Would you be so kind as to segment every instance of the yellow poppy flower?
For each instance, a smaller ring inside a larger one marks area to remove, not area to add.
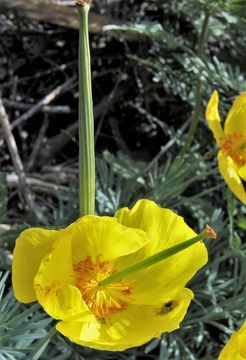
[[[170,210],[161,208],[152,201],[140,199],[131,210],[127,208],[120,209],[114,217],[84,216],[63,230],[28,229],[23,232],[17,240],[13,258],[13,286],[15,295],[18,300],[25,303],[37,300],[49,315],[61,321],[57,324],[57,330],[77,344],[98,349],[117,351],[140,345],[155,337],[159,337],[163,332],[170,332],[178,328],[186,313],[194,294],[184,286],[207,261],[207,250],[203,243],[199,242],[163,261],[107,285],[100,285],[99,282],[118,270],[148,257],[160,251],[178,244],[196,236],[195,232],[186,224],[182,218]]]
[[[218,360],[245,360],[246,358],[246,321],[245,321],[241,328],[236,332],[234,332],[220,354]]]
[[[209,126],[212,131],[218,146],[219,146],[220,150],[218,154],[218,158],[219,170],[225,181],[235,195],[242,203],[246,204],[246,192],[242,180],[246,180],[246,91],[237,97],[230,110],[225,121],[224,130],[222,129],[218,108],[219,99],[218,92],[214,91],[206,109],[206,117]]]

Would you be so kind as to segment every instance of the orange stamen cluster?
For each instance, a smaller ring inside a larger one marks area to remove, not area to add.
[[[222,143],[221,148],[224,153],[232,158],[238,166],[242,166],[246,164],[246,135],[239,133],[232,133],[228,135],[227,135],[224,142]]]
[[[131,287],[129,284],[125,284],[120,280],[105,286],[100,286],[98,283],[116,271],[112,266],[108,260],[100,261],[98,256],[95,263],[93,263],[91,257],[87,257],[89,258],[74,265],[74,270],[76,275],[75,284],[81,292],[83,299],[91,310],[99,320],[103,320],[112,314],[126,309],[127,305],[127,299],[131,293]]]

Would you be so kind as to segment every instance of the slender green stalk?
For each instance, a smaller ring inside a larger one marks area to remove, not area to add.
[[[79,65],[78,63],[79,71],[79,193],[80,215],[82,216],[90,214],[94,214],[95,204],[95,161],[94,138],[94,129],[93,106],[91,84],[90,50],[89,45],[88,20],[88,16],[90,5],[85,2],[77,1],[77,6],[80,20],[79,31]]]
[[[198,125],[199,117],[201,109],[202,101],[202,83],[200,79],[198,79],[196,83],[195,94],[195,106],[191,120],[191,124],[188,133],[186,141],[179,154],[181,156],[183,156],[189,149],[192,143]],[[197,53],[198,57],[202,58],[203,54],[204,45],[205,43],[208,25],[209,21],[210,13],[208,8],[206,8],[203,24],[200,36],[198,42],[198,49]]]
[[[206,226],[205,230],[195,237],[164,250],[159,252],[140,261],[134,264],[132,264],[117,271],[103,280],[99,282],[99,285],[104,286],[121,279],[134,273],[144,269],[168,258],[189,247],[202,240],[210,238],[214,238],[217,236],[212,229],[208,226]]]

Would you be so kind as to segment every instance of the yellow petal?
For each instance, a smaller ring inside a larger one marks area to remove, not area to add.
[[[94,321],[88,320],[86,316],[84,319],[82,315],[80,320],[74,321],[65,321],[59,322],[56,326],[57,331],[58,331],[68,338],[73,342],[86,346],[91,343],[93,344],[97,342],[101,337],[100,332],[101,324],[94,317]],[[99,347],[91,345],[96,349]]]
[[[238,334],[238,339],[240,351],[240,355],[244,358],[242,359],[246,359],[246,333],[242,334]]]
[[[234,332],[220,354],[218,360],[245,360],[246,358],[246,322],[244,322],[243,326],[240,328],[238,332]]]
[[[183,218],[172,211],[168,209],[159,207],[155,202],[147,199],[141,199],[136,202],[132,209],[124,208],[117,211],[115,216],[122,225],[132,228],[140,229],[147,233],[150,239],[148,245],[148,253],[151,255],[164,249],[168,248],[197,235],[185,222]]]
[[[49,315],[56,319],[66,319],[70,317],[81,313],[88,310],[82,299],[81,292],[74,286],[74,274],[72,261],[71,244],[71,239],[67,236],[61,236],[59,240],[59,245],[49,254],[43,259],[34,280],[34,288],[35,288],[38,301]]]
[[[236,197],[243,203],[246,204],[246,193],[241,179],[238,173],[238,169],[237,166],[231,158],[225,155],[224,155],[222,151],[219,151],[218,156],[218,163],[220,172],[224,179],[227,184]]]
[[[186,313],[191,300],[194,294],[188,289],[182,289],[179,293],[176,298],[171,300],[168,304],[161,304],[153,306],[141,305],[129,305],[124,311],[113,314],[107,321],[100,323],[82,321],[74,321],[60,322],[57,326],[57,330],[74,342],[81,345],[101,350],[116,351],[121,351],[133,347],[142,345],[153,338],[158,337],[164,332],[170,332],[178,328]]]
[[[246,134],[246,92],[243,93],[237,97],[232,106],[230,110],[226,119],[224,127],[225,133],[227,135],[233,133],[239,133]]]
[[[241,327],[238,332],[238,340],[239,344],[240,354],[245,360],[246,358],[246,320]]]
[[[234,333],[228,342],[225,347],[220,354],[218,360],[243,360],[246,358],[244,358],[240,355],[239,350],[237,339],[237,335],[238,334]]]
[[[170,292],[174,294],[190,280],[194,275],[207,261],[207,251],[204,243],[197,243],[189,248],[157,264],[150,267],[143,271],[134,274],[131,280],[134,280],[133,295],[137,302],[144,303],[155,303],[166,294]],[[196,233],[185,223],[183,218],[177,215],[170,210],[161,208],[152,201],[143,199],[138,201],[131,210],[125,208],[118,211],[115,216],[119,219],[119,222],[126,226],[142,229],[148,234],[150,240],[145,249],[146,253],[141,255],[146,257],[196,236]],[[127,257],[124,261],[130,261]],[[118,265],[121,261],[122,260],[118,260]],[[144,281],[140,280],[144,278]]]
[[[12,278],[14,293],[17,300],[24,303],[28,303],[36,300],[36,295],[33,287],[34,277],[38,270],[41,261],[44,256],[50,252],[57,238],[58,231],[35,228],[24,230],[17,239],[13,255]]]
[[[215,140],[219,146],[224,139],[224,132],[221,125],[221,122],[218,109],[219,100],[219,96],[217,91],[215,90],[212,95],[207,106],[206,111],[206,117],[209,127],[213,133]]]
[[[103,259],[110,261],[116,258],[130,254],[138,250],[144,246],[148,240],[146,233],[140,230],[127,228],[118,223],[116,218],[92,216],[84,216],[67,228],[73,240],[72,244],[73,248],[73,262],[75,263],[91,256],[93,262],[95,262],[99,256]]]
[[[245,181],[246,181],[246,163],[245,165],[239,168],[238,171],[239,176]]]

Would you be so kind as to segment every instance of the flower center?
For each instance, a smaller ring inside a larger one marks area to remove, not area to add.
[[[85,260],[73,265],[76,276],[75,283],[82,295],[83,299],[91,310],[99,320],[103,320],[112,314],[126,309],[127,305],[127,301],[131,293],[132,288],[129,283],[124,283],[120,280],[114,282],[114,283],[104,286],[100,286],[99,282],[116,271],[112,266],[108,260],[100,261],[98,256],[95,263],[92,262],[91,257],[89,257]]]
[[[240,167],[246,164],[246,135],[239,133],[233,133],[231,134],[226,136],[226,140],[222,143],[221,148],[222,150],[226,155],[231,157],[235,162]]]

